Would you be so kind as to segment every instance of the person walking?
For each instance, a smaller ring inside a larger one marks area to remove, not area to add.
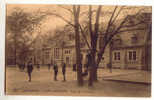
[[[53,67],[54,71],[54,80],[57,81],[58,68],[57,64],[55,63]]]
[[[31,59],[28,63],[27,68],[27,69],[29,80],[27,81],[31,82],[31,74],[33,70],[33,67]]]
[[[66,81],[65,75],[66,69],[66,65],[67,64],[63,63],[62,68],[63,77],[63,81]]]

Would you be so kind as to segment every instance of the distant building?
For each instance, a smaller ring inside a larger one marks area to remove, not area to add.
[[[62,45],[61,45],[57,43],[52,44],[52,46],[47,46],[42,49],[43,53],[43,60],[42,64],[51,64],[58,63],[56,64],[61,65],[63,61],[64,62],[65,62],[67,66],[71,66],[69,67],[74,66],[72,65],[76,63],[76,57],[75,46],[75,42],[74,40],[72,41],[68,41],[64,43],[66,44]],[[83,60],[82,59],[82,63],[85,63],[84,60],[85,62],[87,51],[89,49],[83,48],[81,48],[81,52]]]
[[[50,58],[52,57],[51,54],[51,47],[46,47],[42,48],[42,62],[41,59],[37,61],[39,62],[37,63],[43,62],[41,63],[45,65],[53,63],[52,59]]]

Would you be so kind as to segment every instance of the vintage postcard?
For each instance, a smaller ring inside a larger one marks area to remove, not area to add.
[[[124,6],[116,5],[118,6],[96,5],[73,5],[33,4],[6,4],[6,19],[5,64],[5,91],[6,95],[30,95],[53,96],[90,96],[113,97],[151,97],[151,73],[152,69],[151,65],[152,45],[152,6]]]

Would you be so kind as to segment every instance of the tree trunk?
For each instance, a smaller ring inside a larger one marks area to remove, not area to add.
[[[90,69],[89,76],[90,74],[89,78],[89,82],[88,80],[89,83],[88,84],[91,88],[93,85],[93,70],[91,65],[90,67],[89,71]]]
[[[90,86],[93,86],[93,82],[96,76],[95,75],[96,61],[95,63],[96,51],[97,50],[93,49],[91,52],[91,56],[90,54],[91,58],[90,70],[89,83],[88,85]],[[92,48],[96,48],[95,47],[94,44],[93,46],[92,44]],[[94,42],[95,41],[91,42],[93,44]]]
[[[77,71],[77,75],[78,85],[81,86],[83,85],[82,72],[81,60],[80,57],[81,59],[80,48],[80,43],[79,30],[78,31],[79,27],[77,24],[75,28],[76,42],[76,61]]]
[[[17,42],[16,44],[16,34],[15,32],[15,36],[14,40],[15,38],[14,42],[15,42],[14,46],[15,52],[14,57],[15,55],[14,61],[16,67],[17,62],[16,64],[17,56],[16,50],[17,52],[16,48],[17,50],[16,46]]]
[[[94,74],[95,64],[95,62],[93,56],[92,56],[91,60],[92,60],[90,68],[90,72],[89,81],[88,85],[91,87],[93,86],[94,76],[95,72]]]
[[[94,75],[93,78],[94,76],[94,81],[97,82],[98,81],[97,76],[97,67],[95,63],[94,71]]]
[[[82,70],[81,61],[80,46],[80,42],[79,27],[79,20],[80,6],[76,6],[78,7],[76,8],[75,4],[73,7],[74,15],[74,20],[75,28],[74,26],[75,31],[75,35],[76,39],[75,37],[76,51],[76,59],[77,73],[78,86],[83,86]]]
[[[61,63],[62,65],[64,61],[63,60],[63,49],[64,47],[62,45],[62,54]]]
[[[90,4],[89,9],[89,29],[91,40],[91,45],[92,49],[91,53],[92,59],[91,64],[90,75],[89,82],[89,86],[92,86],[93,85],[93,81],[97,81],[97,65],[95,57],[96,57],[97,43],[98,37],[99,27],[99,23],[101,8],[102,8],[101,5],[99,6],[97,10],[96,15],[94,29],[93,31],[92,18],[93,12],[92,11],[92,7]]]

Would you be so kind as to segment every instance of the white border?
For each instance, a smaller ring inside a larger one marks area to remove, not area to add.
[[[5,52],[5,44],[4,46],[5,42],[5,8],[4,1],[2,0],[0,2],[0,67],[1,65],[0,70],[0,95],[4,95],[4,67],[5,63],[4,65],[5,61],[5,54],[4,56]]]
[[[63,96],[58,97],[54,96],[5,96],[4,93],[4,67],[5,55],[4,57],[5,51],[5,4],[81,4],[85,5],[89,4],[98,5],[100,4],[105,5],[136,5],[153,6],[153,0],[0,0],[0,93],[2,96],[1,95],[0,100],[36,100],[49,100],[53,99],[54,100],[70,100],[74,99],[76,100],[81,99],[91,100],[95,99],[100,100],[104,99],[107,100],[111,100],[115,99],[119,100],[128,99],[126,100],[133,99],[146,99],[144,98],[126,98],[104,97],[66,97],[65,95],[65,99]],[[154,53],[152,53],[152,57],[153,58],[154,57]],[[152,66],[154,61],[153,59],[152,59]],[[154,90],[153,87],[152,85],[152,90]],[[152,26],[152,30],[154,27],[154,26]],[[152,38],[152,42],[153,44],[153,40]],[[152,45],[152,49],[153,51],[153,47]],[[154,80],[153,78],[152,76],[152,80]],[[153,34],[152,37],[153,39]],[[153,77],[153,72],[152,74]],[[153,67],[152,70],[153,71]],[[148,97],[147,99],[149,99]],[[151,97],[150,99],[152,99]]]
[[[18,4],[24,4],[22,3],[27,4],[48,4],[46,3],[51,4],[90,4],[97,5],[101,4],[106,5],[144,5],[149,6],[147,5],[152,5],[153,1],[154,0],[4,0],[7,2],[5,3]]]

